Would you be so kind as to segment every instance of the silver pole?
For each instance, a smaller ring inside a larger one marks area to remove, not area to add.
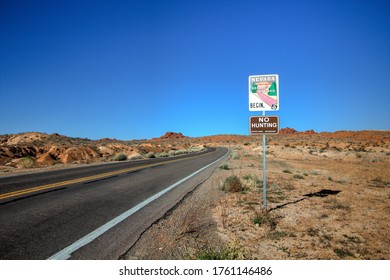
[[[266,209],[266,136],[267,135],[263,134],[263,207],[265,211]],[[263,116],[265,116],[265,111],[263,111]]]

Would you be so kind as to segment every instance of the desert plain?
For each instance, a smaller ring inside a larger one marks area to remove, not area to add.
[[[261,136],[221,135],[193,138],[170,132],[159,138],[144,140],[121,141],[114,139],[93,140],[67,137],[58,134],[26,133],[0,136],[0,176],[13,176],[22,173],[115,161],[171,156],[198,151],[208,147],[224,146],[230,149],[229,158],[205,181],[141,235],[136,243],[127,249],[122,259],[332,259],[360,259],[367,260],[390,259],[390,131],[342,131],[317,133],[313,131],[300,132],[286,127],[278,135],[267,136],[266,160],[267,164],[267,208],[263,209],[263,156]]]

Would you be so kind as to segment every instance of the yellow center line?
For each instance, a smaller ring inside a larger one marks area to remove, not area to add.
[[[29,188],[11,192],[0,194],[0,200],[1,200],[27,194],[44,190],[51,189],[67,185],[79,183],[94,180],[103,178],[124,173],[128,172],[142,169],[155,166],[162,165],[166,163],[171,163],[187,159],[189,158],[182,158],[156,163],[148,164],[140,166],[128,168],[110,172],[103,173],[91,176],[75,179],[45,185]],[[190,158],[198,157],[204,155],[198,155]]]

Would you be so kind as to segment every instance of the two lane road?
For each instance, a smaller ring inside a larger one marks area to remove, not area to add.
[[[0,178],[0,259],[117,259],[136,242],[142,232],[174,206],[189,192],[208,178],[226,157],[229,151],[225,148],[211,148],[204,152],[179,157],[125,162],[67,169]]]

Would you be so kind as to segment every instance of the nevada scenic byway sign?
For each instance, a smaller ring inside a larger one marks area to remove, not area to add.
[[[249,111],[275,111],[279,110],[279,78],[277,74],[271,74],[267,75],[257,75],[249,76]]]

